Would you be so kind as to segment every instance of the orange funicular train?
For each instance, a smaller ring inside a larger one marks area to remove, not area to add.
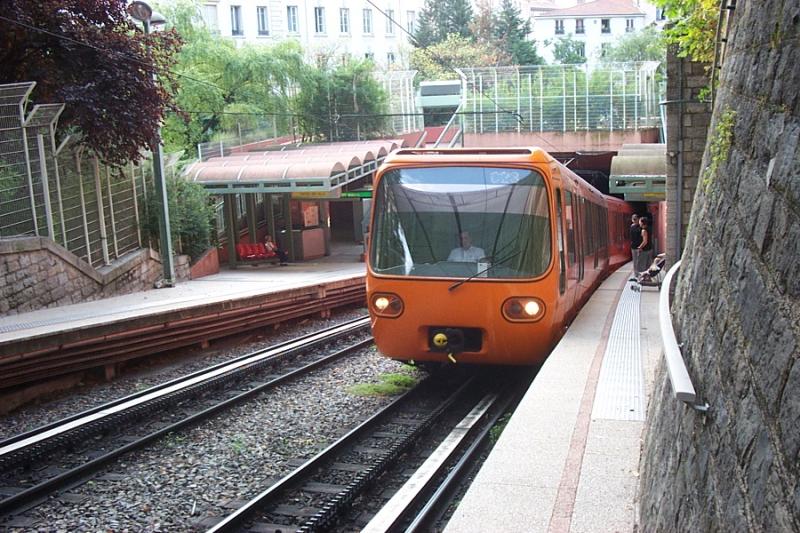
[[[374,337],[379,350],[388,357],[405,361],[505,365],[532,365],[542,362],[594,289],[609,272],[629,260],[628,229],[632,208],[626,202],[604,195],[539,148],[506,149],[402,149],[389,156],[375,177],[367,279],[367,293]]]

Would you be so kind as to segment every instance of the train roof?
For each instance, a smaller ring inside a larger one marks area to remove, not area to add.
[[[551,155],[539,147],[501,148],[484,148],[477,147],[471,148],[426,149],[422,148],[403,148],[392,153],[386,158],[385,163],[427,163],[442,164],[465,163],[469,164],[482,163],[546,163],[554,161]]]

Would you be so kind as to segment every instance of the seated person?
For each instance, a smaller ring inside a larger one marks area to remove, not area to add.
[[[277,255],[280,261],[280,265],[286,265],[288,260],[286,252],[278,247],[277,243],[275,243],[270,235],[265,235],[265,246],[268,255]]]
[[[486,255],[482,248],[472,246],[470,234],[466,231],[462,231],[459,235],[461,246],[454,248],[450,253],[446,261],[461,262],[477,262]]]

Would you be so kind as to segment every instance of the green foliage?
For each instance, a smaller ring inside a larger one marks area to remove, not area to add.
[[[168,198],[170,223],[173,242],[176,251],[190,256],[193,260],[198,258],[211,244],[214,213],[209,201],[209,196],[200,184],[190,182],[179,176],[167,179],[167,194]],[[159,215],[162,203],[151,187],[148,192],[147,215],[143,225],[145,230],[153,241],[159,240]]]
[[[163,6],[163,12],[185,43],[178,56],[177,71],[183,75],[176,103],[182,112],[169,115],[161,134],[168,151],[184,150],[193,154],[198,143],[210,141],[220,131],[252,128],[277,119],[277,131],[287,131],[290,119],[287,115],[290,89],[303,75],[307,67],[304,63],[302,50],[297,42],[291,40],[272,46],[246,44],[239,46],[231,39],[214,36],[202,23],[197,4],[190,0],[181,0],[175,3]]]
[[[490,430],[490,441],[492,444],[496,443],[504,430],[510,419],[511,415],[512,414],[508,413],[502,416],[497,422]]]
[[[388,112],[388,96],[373,75],[374,65],[370,60],[351,60],[344,64],[331,67],[331,60],[319,67],[307,67],[305,73],[300,82],[300,91],[293,101],[293,106],[299,115],[299,127],[304,138],[308,140],[343,141],[363,139],[380,135],[386,126],[386,116],[379,116]]]
[[[503,58],[492,44],[484,43],[477,43],[459,35],[450,34],[444,42],[425,48],[418,48],[413,51],[410,58],[411,68],[419,71],[418,80],[440,80],[459,79],[458,75],[453,68],[468,66],[472,67],[493,66],[504,63]]]
[[[357,396],[388,396],[400,394],[412,388],[417,382],[416,378],[405,373],[401,374],[384,374],[380,376],[381,383],[363,384],[359,384],[354,386],[349,389],[350,393]]]
[[[582,64],[586,62],[585,50],[585,46],[584,42],[572,38],[571,34],[566,37],[557,39],[555,43],[553,52],[554,60],[557,64]]]
[[[666,15],[673,23],[665,32],[668,44],[674,44],[678,46],[680,56],[689,58],[695,61],[709,62],[713,61],[715,34],[719,11],[719,0],[654,0],[654,4],[664,9]]]
[[[536,65],[544,63],[543,59],[537,53],[534,41],[527,40],[527,35],[531,33],[530,20],[522,18],[520,12],[511,0],[502,0],[501,9],[495,20],[493,31],[495,44],[500,50],[506,50],[510,54],[512,64],[519,65]]]
[[[727,160],[733,137],[733,128],[735,124],[736,112],[730,108],[726,108],[715,125],[714,131],[710,145],[711,162],[702,172],[702,185],[707,192],[721,164]]]
[[[666,58],[666,44],[662,33],[651,26],[627,35],[608,48],[602,60],[608,62],[660,61],[664,62]]]
[[[423,48],[445,41],[450,34],[456,34],[466,38],[470,37],[469,26],[473,15],[470,0],[426,0],[417,22],[417,28],[414,35],[415,46]]]

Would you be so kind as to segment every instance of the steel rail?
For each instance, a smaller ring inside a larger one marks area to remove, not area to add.
[[[287,380],[307,373],[312,370],[372,343],[371,337],[326,356],[250,389],[182,419],[79,466],[0,501],[0,513],[8,513],[12,510],[32,501],[73,481],[91,474],[110,461],[123,454],[141,447],[158,438],[182,428],[190,424],[207,418],[221,410],[228,408],[252,396],[277,385]],[[218,377],[211,379],[219,379],[217,372],[208,372]]]
[[[271,346],[267,349],[256,350],[228,361],[222,362],[192,373],[151,387],[69,416],[59,420],[11,437],[0,442],[0,457],[4,456],[4,451],[11,445],[20,441],[32,438],[70,423],[97,413],[106,412],[122,404],[136,400],[154,392],[185,383],[187,380],[203,376],[210,372],[269,353],[278,354],[295,346],[300,342],[325,342],[327,335],[345,334],[365,327],[368,323],[368,317],[361,317],[327,328],[323,330],[305,335],[296,339],[288,340]]]
[[[364,436],[369,430],[383,422],[386,417],[391,415],[424,386],[428,384],[432,378],[428,379],[389,404],[302,465],[256,496],[223,520],[209,529],[207,533],[229,532],[238,530],[259,511],[271,503],[284,491],[295,487],[313,472],[335,457],[348,446]],[[476,381],[472,378],[462,385],[428,417],[429,421],[437,418]],[[401,443],[394,446],[383,455],[382,463],[386,462],[387,456],[395,456],[410,445],[409,438],[415,438],[426,425],[423,424]],[[367,472],[363,472],[358,481],[350,484],[350,488],[361,489],[371,475],[377,475],[384,464],[371,466]],[[351,494],[347,497],[340,494],[336,497],[334,502],[328,502],[322,509],[323,513],[333,512],[336,507],[345,506],[355,495]],[[317,522],[319,517],[313,517],[310,521]],[[297,531],[305,531],[302,525]]]

